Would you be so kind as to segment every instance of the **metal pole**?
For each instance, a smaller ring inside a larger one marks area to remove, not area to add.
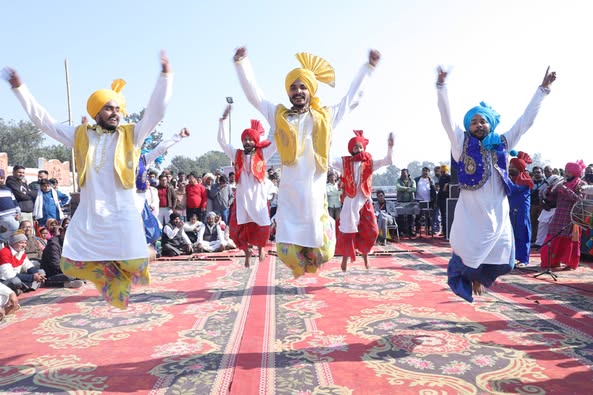
[[[70,87],[68,61],[69,60],[65,59],[65,71],[66,81],[67,93],[68,115],[68,122],[71,127],[73,125],[72,116],[71,104]],[[75,174],[76,170],[75,161],[74,148],[71,151],[71,164],[72,172],[73,188],[73,192],[78,192],[77,181]]]

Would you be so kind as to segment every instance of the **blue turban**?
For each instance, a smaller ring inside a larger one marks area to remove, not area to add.
[[[464,117],[464,126],[466,131],[469,132],[472,119],[477,114],[483,116],[488,122],[490,126],[490,133],[482,141],[483,146],[488,150],[495,149],[501,142],[500,136],[493,132],[499,123],[500,115],[491,107],[484,102],[480,102],[480,105],[472,108],[468,111]]]

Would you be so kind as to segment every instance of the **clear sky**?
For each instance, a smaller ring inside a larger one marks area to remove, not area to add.
[[[593,1],[503,0],[401,0],[209,1],[135,1],[95,2],[57,0],[53,1],[2,2],[0,65],[14,67],[42,105],[59,121],[68,121],[64,60],[69,59],[72,111],[75,123],[86,113],[86,99],[95,90],[108,87],[114,78],[124,78],[128,85],[123,89],[131,113],[145,107],[159,72],[159,50],[166,49],[175,74],[173,97],[160,130],[168,137],[186,125],[193,133],[188,142],[171,148],[168,158],[179,155],[195,158],[208,151],[219,150],[216,140],[219,117],[224,109],[226,96],[233,96],[235,103],[232,115],[232,143],[240,146],[240,132],[248,126],[250,118],[263,118],[244,98],[231,60],[237,46],[246,46],[261,88],[269,100],[289,105],[283,86],[286,73],[299,65],[294,54],[303,50],[326,58],[336,69],[336,89],[321,85],[318,94],[324,104],[336,104],[345,93],[358,68],[367,61],[369,48],[381,50],[382,58],[359,107],[334,130],[332,155],[344,155],[353,129],[363,129],[370,142],[367,150],[376,156],[384,156],[388,132],[395,132],[395,165],[403,167],[413,160],[439,162],[449,159],[449,142],[439,120],[435,91],[436,67],[441,63],[452,70],[448,82],[453,119],[460,124],[466,111],[484,100],[502,115],[497,132],[507,131],[524,110],[549,65],[559,76],[535,123],[516,149],[540,154],[557,167],[580,158],[593,163],[593,134],[587,116],[591,111],[593,84],[591,62]],[[0,117],[6,120],[26,120],[25,114],[5,83],[4,91],[0,91]]]

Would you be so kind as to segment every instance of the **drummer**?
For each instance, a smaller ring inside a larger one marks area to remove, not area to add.
[[[556,209],[545,240],[541,250],[541,265],[543,269],[554,268],[560,268],[563,263],[562,270],[576,270],[580,259],[580,228],[577,224],[573,224],[571,217],[571,210],[575,204],[583,197],[581,190],[585,187],[586,183],[581,179],[582,173],[586,166],[582,160],[567,163],[565,167],[565,178],[564,182],[558,184],[548,197],[549,200],[555,200],[556,204]]]

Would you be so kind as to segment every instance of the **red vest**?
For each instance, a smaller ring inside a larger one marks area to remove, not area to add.
[[[356,186],[354,180],[354,167],[353,165],[355,161],[352,160],[352,156],[342,156],[343,168],[343,174],[342,178],[344,186],[343,191],[344,195],[353,198],[356,194]],[[361,189],[365,197],[370,197],[372,190],[372,180],[373,164],[372,159],[370,160],[361,161]]]
[[[264,182],[266,174],[266,165],[265,161],[263,157],[263,150],[257,147],[251,157],[251,172],[254,176],[260,183]],[[240,181],[240,177],[245,163],[244,158],[244,150],[237,150],[234,163],[235,175],[235,179],[237,183]]]

